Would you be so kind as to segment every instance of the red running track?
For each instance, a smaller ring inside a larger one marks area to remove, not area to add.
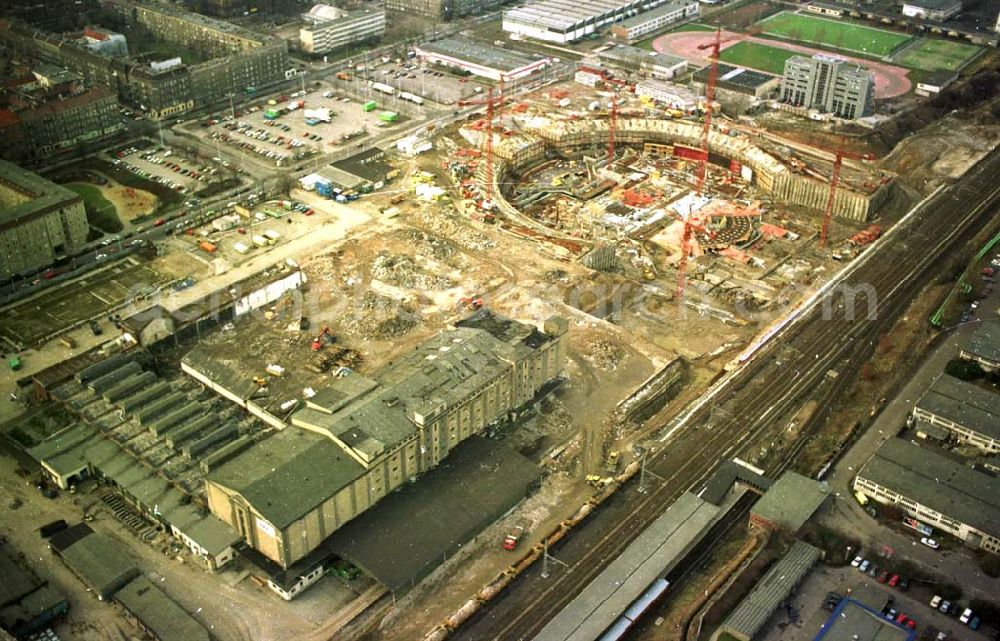
[[[653,47],[656,51],[682,57],[689,60],[707,64],[709,60],[710,47],[714,41],[715,33],[707,31],[668,33],[654,40]],[[907,76],[909,70],[899,67],[869,60],[835,54],[871,70],[875,76],[875,99],[892,98],[909,92],[912,84]],[[804,46],[749,36],[734,32],[723,31],[721,49],[725,49],[741,41],[748,41],[793,51],[811,56],[815,54],[832,55],[828,52]]]

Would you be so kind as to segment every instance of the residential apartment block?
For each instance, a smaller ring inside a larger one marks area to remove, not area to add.
[[[85,245],[89,229],[81,196],[67,189],[6,161],[0,161],[0,255],[0,276],[5,278],[49,265],[59,256],[80,249]]]
[[[159,3],[134,4],[127,0],[107,4],[108,10],[118,10],[125,20],[144,28],[157,38],[210,59],[189,65],[182,56],[173,58],[127,57],[109,57],[80,44],[78,39],[39,31],[25,23],[14,21],[0,23],[0,40],[19,54],[64,66],[81,74],[87,82],[105,86],[116,92],[119,99],[143,109],[153,119],[162,119],[192,109],[224,101],[231,95],[250,95],[290,77],[286,43],[282,39],[255,33],[228,23]]]
[[[911,516],[955,536],[973,548],[981,548],[994,554],[1000,554],[1000,479],[974,470],[966,465],[930,448],[924,448],[903,439],[891,438],[885,442],[858,473],[853,484],[853,489],[880,503],[897,506]]]
[[[325,54],[347,45],[381,38],[385,31],[386,22],[385,11],[380,9],[366,9],[355,11],[346,11],[327,5],[315,5],[308,13],[302,15],[303,20],[309,23],[300,29],[300,45],[303,52],[314,54]]]
[[[413,14],[446,20],[481,14],[498,9],[500,5],[500,0],[386,0],[385,7],[386,11],[404,14]]]
[[[823,54],[818,54],[810,58],[795,56],[786,60],[781,87],[781,100],[794,106],[832,114],[845,119],[852,119],[870,115],[872,109],[874,82],[872,74],[840,57]]]

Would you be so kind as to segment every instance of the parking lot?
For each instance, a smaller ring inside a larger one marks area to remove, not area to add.
[[[186,131],[225,147],[245,159],[279,167],[286,166],[318,154],[363,146],[369,137],[397,128],[410,120],[406,114],[382,101],[375,99],[375,105],[365,110],[364,103],[338,94],[331,89],[321,88],[277,96],[261,104],[255,105],[231,118],[225,114],[185,126]],[[381,115],[388,110],[398,114],[392,122],[387,122],[388,116]],[[317,111],[322,117],[316,119]]]
[[[170,148],[160,150],[139,150],[126,154],[112,161],[117,165],[135,174],[166,186],[182,194],[192,193],[201,189],[211,180],[215,180],[219,168],[203,164],[199,165],[176,154]]]
[[[760,637],[761,641],[812,641],[823,625],[829,618],[837,602],[836,596],[851,596],[863,600],[864,604],[878,611],[887,622],[890,617],[901,628],[917,631],[919,638],[929,641],[980,641],[992,637],[993,631],[982,627],[976,632],[958,620],[963,609],[957,609],[955,615],[949,615],[930,607],[930,597],[924,598],[929,591],[933,591],[933,585],[914,585],[903,591],[898,583],[894,587],[853,567],[833,568],[821,565],[813,571],[789,600],[789,609],[777,611]]]

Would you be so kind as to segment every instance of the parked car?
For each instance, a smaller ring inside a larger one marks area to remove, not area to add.
[[[857,555],[851,562],[851,566],[855,568],[858,568],[864,560],[862,556],[861,555]]]
[[[951,605],[950,601],[945,600],[940,603],[939,609],[940,612],[948,614]]]
[[[934,595],[929,604],[930,608],[938,609],[942,601],[942,597],[938,595]]]
[[[968,624],[973,616],[973,611],[969,608],[965,608],[959,617],[959,621],[964,624]]]
[[[889,578],[889,572],[886,570],[881,570],[878,574],[876,580],[880,583],[886,583]]]
[[[900,579],[900,575],[894,574],[888,579],[888,585],[891,587],[897,587],[899,583]]]
[[[973,616],[970,621],[968,625],[971,630],[978,630],[980,626],[981,621],[979,616]]]
[[[940,546],[938,542],[931,538],[927,537],[923,537],[919,540],[922,544],[933,549],[938,549]]]
[[[870,560],[863,560],[859,566],[858,569],[862,572],[866,572],[869,568],[870,564]]]

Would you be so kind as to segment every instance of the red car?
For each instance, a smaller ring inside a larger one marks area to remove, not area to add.
[[[900,575],[896,574],[893,574],[889,580],[887,584],[891,587],[897,587],[898,584],[900,580]]]
[[[877,576],[877,581],[880,583],[884,583],[888,580],[889,576],[889,574],[887,570],[882,570]]]
[[[161,218],[156,220],[153,224],[155,226],[161,226],[166,223],[165,219]]]
[[[900,625],[904,625],[910,629],[916,629],[916,622],[912,619],[901,613],[896,619],[896,623]]]
[[[310,216],[314,214],[314,209],[310,208],[303,212],[305,216]]]

